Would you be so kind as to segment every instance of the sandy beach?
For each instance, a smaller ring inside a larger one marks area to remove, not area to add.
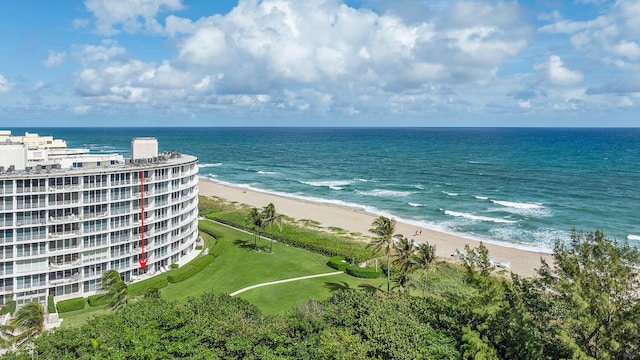
[[[373,221],[378,215],[352,208],[323,203],[319,203],[224,185],[205,179],[199,179],[199,194],[203,196],[215,196],[234,202],[242,203],[257,207],[263,207],[270,203],[275,205],[277,212],[296,219],[308,219],[320,222],[325,227],[337,227],[353,232],[359,232],[363,234],[370,234],[369,230]],[[396,225],[396,233],[419,242],[428,242],[436,246],[436,253],[438,257],[447,260],[453,260],[451,255],[456,249],[463,250],[466,244],[475,247],[480,243],[476,240],[470,239],[408,224],[398,221]],[[535,276],[535,269],[540,267],[541,256],[550,262],[551,255],[488,243],[484,243],[490,252],[490,256],[498,263],[504,260],[510,261],[512,271],[522,276]]]

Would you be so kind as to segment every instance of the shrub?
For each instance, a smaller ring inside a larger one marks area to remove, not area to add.
[[[86,299],[82,297],[77,297],[79,298],[74,298],[66,300],[61,301],[57,303],[58,312],[61,313],[84,309],[86,304]]]
[[[0,314],[4,315],[8,313],[14,314],[16,307],[16,301],[12,300],[5,303],[5,304],[0,312]]]
[[[340,271],[345,271],[345,270],[350,264],[347,262],[345,262],[344,257],[340,256],[335,256],[331,258],[330,258],[327,264],[330,267]]]
[[[108,303],[108,299],[103,295],[105,294],[97,294],[88,297],[88,304],[92,307],[98,306],[105,305]]]
[[[219,257],[221,255],[225,248],[226,244],[226,239],[223,237],[219,237],[211,250],[211,254],[215,257]]]
[[[54,299],[54,295],[49,295],[47,298],[47,310],[49,314],[51,314],[56,313],[56,309]]]
[[[203,248],[203,246],[201,245],[197,245],[195,248],[195,250],[202,250]]]
[[[361,268],[357,266],[348,266],[346,269],[346,273],[352,276],[360,278],[365,278],[372,279],[381,277],[382,273],[381,269],[377,270],[373,268]]]
[[[212,262],[215,258],[211,255],[206,255],[204,256],[200,256],[187,264],[181,268],[177,269],[169,274],[166,279],[171,283],[175,283],[183,281],[187,279],[201,271]]]
[[[158,289],[166,287],[168,284],[167,276],[163,275],[158,275],[142,281],[131,284],[128,286],[129,292],[131,296],[138,296],[143,295],[149,290],[154,288]]]
[[[179,266],[180,265],[176,263],[172,263],[171,265],[170,263],[170,268],[173,269],[177,269]]]

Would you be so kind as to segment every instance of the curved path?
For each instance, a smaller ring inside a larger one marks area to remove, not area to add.
[[[289,282],[297,281],[302,280],[319,277],[329,276],[343,274],[345,273],[342,271],[338,271],[336,272],[319,274],[306,276],[287,279],[269,282],[262,283],[243,288],[234,292],[229,294],[230,296],[234,296],[243,292],[256,288],[271,285]]]
[[[308,279],[312,278],[328,276],[335,275],[344,274],[344,271],[338,271],[336,272],[319,274],[306,276],[287,279],[269,282],[262,283],[243,288],[234,292],[229,294],[230,296],[234,296],[241,293],[255,288],[272,285],[283,283],[296,281]],[[249,234],[253,234],[248,231],[231,226],[211,219],[201,218],[217,224],[231,228],[235,230],[243,232]],[[266,240],[275,241],[270,239],[266,237],[261,236],[261,238]]]

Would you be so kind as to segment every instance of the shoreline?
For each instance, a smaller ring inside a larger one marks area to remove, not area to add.
[[[275,194],[224,184],[208,179],[200,177],[199,182],[199,195],[220,197],[228,201],[241,203],[260,208],[270,203],[274,204],[278,213],[297,219],[307,219],[317,221],[324,227],[336,227],[344,229],[350,232],[358,232],[366,235],[370,235],[371,222],[380,215],[356,208],[323,202],[318,202]],[[451,256],[456,250],[463,251],[466,243],[473,248],[478,246],[481,241],[475,239],[432,229],[424,226],[410,223],[405,220],[396,220],[396,234],[401,234],[418,242],[428,242],[436,247],[436,253],[437,257],[446,261],[453,261]],[[489,251],[490,257],[494,259],[497,264],[504,260],[511,262],[511,271],[521,276],[532,277],[536,274],[535,270],[541,266],[541,258],[546,259],[548,263],[552,263],[552,256],[547,253],[500,245],[493,242],[482,241]]]

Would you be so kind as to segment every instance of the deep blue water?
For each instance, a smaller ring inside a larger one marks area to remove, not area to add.
[[[220,182],[298,197],[348,205],[399,218],[435,229],[460,233],[468,237],[550,249],[555,239],[565,239],[573,228],[586,231],[601,229],[610,237],[640,245],[640,129],[532,129],[510,128],[132,128],[51,128],[25,130],[66,140],[70,147],[86,147],[96,151],[121,153],[128,157],[131,139],[137,136],[158,137],[160,150],[176,150],[200,157],[200,175]],[[22,134],[25,129],[12,129],[14,134]]]

